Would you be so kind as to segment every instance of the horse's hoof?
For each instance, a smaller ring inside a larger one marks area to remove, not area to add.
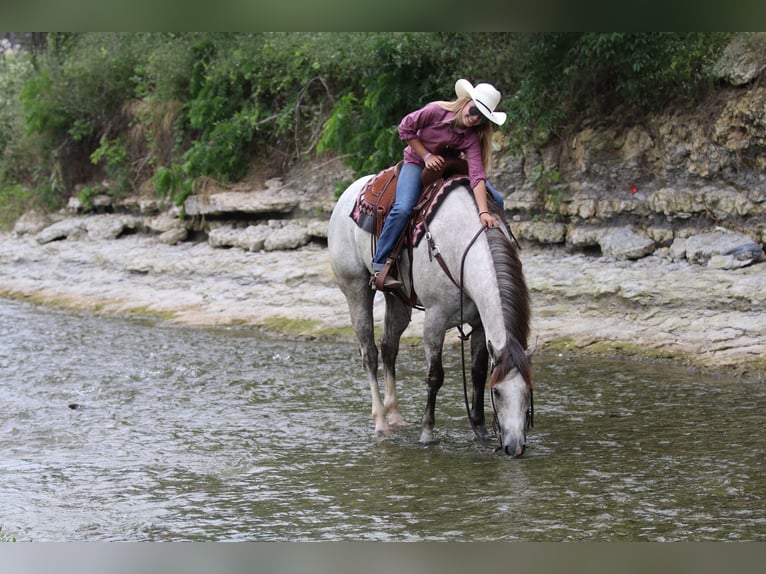
[[[405,427],[410,425],[410,423],[404,419],[401,415],[394,415],[389,417],[389,425],[396,427]]]
[[[425,446],[435,444],[439,442],[434,439],[433,433],[425,431],[420,435],[419,443]]]

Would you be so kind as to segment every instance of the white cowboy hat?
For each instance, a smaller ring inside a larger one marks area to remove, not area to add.
[[[495,107],[499,104],[501,97],[500,93],[493,85],[486,83],[477,84],[475,87],[466,79],[458,79],[455,85],[455,91],[458,97],[470,97],[482,114],[494,123],[501,126],[506,120],[507,116],[505,112],[495,112]]]

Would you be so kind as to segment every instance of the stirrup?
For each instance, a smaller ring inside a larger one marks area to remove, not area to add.
[[[388,274],[381,271],[372,274],[369,281],[371,288],[382,291],[389,291],[398,289],[403,287],[403,283]]]

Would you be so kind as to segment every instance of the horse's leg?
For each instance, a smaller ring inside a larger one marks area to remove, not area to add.
[[[437,324],[430,318],[427,310],[425,318],[423,338],[426,356],[427,370],[426,378],[427,392],[427,399],[425,411],[422,420],[422,429],[420,443],[427,444],[434,442],[433,430],[435,422],[435,411],[437,394],[444,382],[444,371],[442,361],[442,352],[446,328],[442,324]]]
[[[484,438],[488,437],[488,432],[486,428],[484,409],[484,393],[487,379],[488,367],[489,353],[486,346],[486,340],[483,328],[480,324],[473,326],[471,337],[471,371],[473,391],[473,396],[470,415],[470,419],[473,429],[477,432]]]
[[[408,424],[399,412],[396,394],[396,362],[400,345],[400,339],[410,320],[410,314],[409,310],[398,297],[390,293],[385,293],[386,303],[386,308],[383,333],[381,340],[381,356],[383,364],[385,388],[384,402],[385,410],[388,416],[389,425],[403,426]]]
[[[373,312],[373,300],[375,293],[364,280],[344,289],[349,309],[353,329],[359,342],[363,365],[366,372],[371,393],[372,405],[371,416],[374,421],[376,433],[388,433],[390,429],[386,421],[384,404],[381,399],[377,377],[378,361],[378,350],[375,342]]]

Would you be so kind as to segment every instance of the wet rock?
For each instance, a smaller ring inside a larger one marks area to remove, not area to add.
[[[208,242],[211,246],[216,248],[237,247],[249,251],[259,251],[263,249],[267,238],[273,230],[267,225],[251,225],[244,229],[234,227],[230,225],[222,225],[212,229],[208,232]]]
[[[206,215],[217,215],[237,213],[256,214],[276,213],[287,214],[294,210],[299,205],[296,199],[275,194],[266,194],[259,192],[222,192],[209,195],[192,195],[185,200],[184,205],[186,213],[191,216]]]
[[[23,214],[16,222],[12,231],[17,235],[34,234],[38,233],[46,227],[52,224],[51,217],[46,214],[32,210]]]
[[[146,215],[165,213],[178,213],[178,208],[172,205],[168,199],[164,199],[153,197],[147,197],[132,195],[122,198],[116,199],[114,203],[115,207],[126,210],[140,213]]]
[[[307,222],[306,226],[306,230],[309,235],[313,237],[322,238],[327,238],[327,234],[329,222],[327,221],[313,220]]]
[[[140,223],[141,219],[134,216],[120,215],[103,215],[89,217],[85,219],[85,227],[88,233],[88,237],[94,240],[112,240],[118,237],[127,229],[135,229]]]
[[[264,243],[264,248],[266,251],[289,250],[297,248],[307,244],[311,238],[305,226],[292,224],[288,223],[282,227],[274,229],[267,237]]]
[[[162,233],[178,227],[183,227],[183,222],[179,220],[177,213],[169,212],[165,212],[156,216],[150,217],[146,217],[144,220],[144,225],[151,231]]]
[[[188,236],[188,230],[184,227],[173,227],[160,234],[158,238],[159,242],[168,245],[175,245],[178,243],[186,240]]]
[[[761,245],[754,243],[747,243],[731,249],[719,255],[712,255],[708,262],[708,267],[719,269],[734,269],[744,267],[761,260],[763,256],[763,249]]]
[[[537,242],[543,244],[555,244],[564,243],[567,233],[567,228],[563,223],[542,221],[532,221],[512,225],[513,233],[521,238]]]
[[[584,248],[598,246],[600,247],[601,239],[605,232],[604,228],[585,225],[580,225],[576,226],[571,226],[567,231],[567,243],[573,247]]]
[[[654,241],[655,243],[667,245],[671,244],[674,239],[674,233],[671,227],[664,225],[648,225],[645,231],[648,237]]]
[[[745,85],[755,79],[766,67],[766,33],[760,32],[738,33],[725,49],[713,72],[716,77],[726,81],[735,86]]]
[[[41,244],[49,243],[56,240],[65,239],[76,237],[78,238],[86,233],[85,219],[80,218],[68,218],[55,223],[41,230],[36,236],[36,241]]]
[[[618,260],[632,260],[644,257],[652,253],[656,247],[655,242],[644,234],[637,232],[629,227],[617,227],[603,234],[600,240],[601,252],[606,256],[612,257]]]
[[[748,235],[722,230],[694,235],[684,239],[676,239],[671,247],[674,257],[678,258],[682,252],[686,259],[691,262],[703,265],[707,265],[712,256],[726,256],[731,257],[737,250],[753,244],[753,240]],[[723,260],[717,260],[714,265],[723,265]]]

